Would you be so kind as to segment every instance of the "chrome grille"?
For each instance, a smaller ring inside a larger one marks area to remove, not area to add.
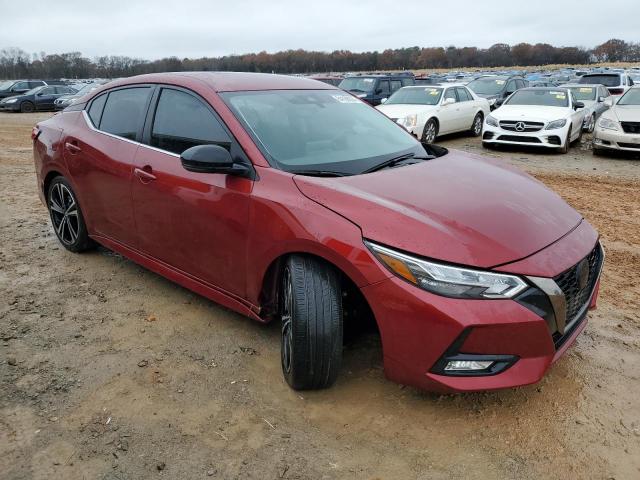
[[[522,132],[533,132],[540,131],[544,127],[544,123],[540,122],[521,121],[515,120],[504,120],[500,122],[500,127],[505,130],[511,131]]]

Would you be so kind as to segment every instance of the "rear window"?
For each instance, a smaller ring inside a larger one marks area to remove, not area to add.
[[[148,87],[134,87],[113,91],[109,93],[99,126],[100,130],[122,137],[135,141],[139,129],[146,111],[146,106],[151,89]]]
[[[591,101],[596,100],[597,87],[573,87],[569,89],[573,94],[575,99],[578,101]]]
[[[585,75],[580,78],[579,83],[583,83],[600,84],[604,85],[608,87],[613,87],[621,85],[621,80],[619,75],[615,74],[599,74],[597,75]]]
[[[542,106],[565,107],[569,106],[567,92],[562,90],[527,90],[526,89],[516,91],[505,103],[505,105],[525,105]]]
[[[96,128],[99,126],[101,117],[105,102],[107,98],[107,94],[103,94],[92,101],[87,113],[91,120],[93,124]]]

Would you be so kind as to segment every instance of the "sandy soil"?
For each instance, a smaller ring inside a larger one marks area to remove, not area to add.
[[[640,160],[592,157],[585,142],[567,155],[544,155],[534,151],[483,151],[478,140],[460,136],[441,140],[443,145],[500,157],[536,175],[584,214],[600,230],[608,254],[599,306],[579,340],[538,385],[498,392],[448,396],[423,393],[388,382],[382,374],[379,341],[370,335],[346,350],[343,372],[334,388],[320,392],[293,393],[282,381],[279,364],[278,325],[263,326],[227,311],[107,250],[75,256],[59,246],[49,224],[47,212],[37,198],[29,135],[32,124],[49,114],[0,114],[0,477],[4,479],[254,479],[627,479],[640,478],[640,281]]]

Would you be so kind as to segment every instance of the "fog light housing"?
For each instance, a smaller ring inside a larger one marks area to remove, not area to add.
[[[465,360],[449,360],[444,369],[445,372],[450,371],[470,371],[485,370],[489,368],[495,362],[491,361]]]

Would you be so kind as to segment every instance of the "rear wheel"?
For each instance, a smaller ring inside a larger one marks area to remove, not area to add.
[[[89,238],[85,222],[79,205],[70,183],[62,176],[55,177],[49,186],[47,196],[47,205],[49,209],[52,225],[59,241],[67,250],[78,253],[92,248],[94,245],[93,241]]]
[[[28,101],[25,101],[21,103],[20,107],[20,111],[23,113],[31,113],[35,111],[35,106],[32,102]]]
[[[471,134],[476,137],[480,136],[482,134],[483,120],[483,114],[479,111],[474,118],[471,129],[470,130]]]
[[[294,254],[286,262],[283,273],[280,290],[280,314],[282,322],[281,345],[281,364],[285,379],[292,388],[298,390],[327,388],[335,382],[340,368],[342,356],[343,330],[342,294],[339,275],[333,268],[313,258]]]
[[[437,122],[433,119],[429,119],[426,123],[423,129],[421,140],[424,143],[430,144],[434,142],[437,136],[438,130]]]

